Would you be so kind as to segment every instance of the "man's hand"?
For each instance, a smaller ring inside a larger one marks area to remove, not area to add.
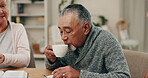
[[[52,47],[53,46],[49,45],[45,48],[44,54],[45,52],[46,57],[52,62],[55,62],[56,61],[56,57],[54,53],[53,52]]]
[[[80,74],[80,72],[69,66],[64,66],[66,67],[61,67],[57,69],[56,69],[52,72],[53,76],[53,78],[79,78]]]

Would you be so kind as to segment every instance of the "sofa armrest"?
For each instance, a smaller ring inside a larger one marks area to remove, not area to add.
[[[148,69],[148,53],[140,52],[136,51],[124,50],[124,53],[129,67],[132,78],[143,78],[145,73]]]

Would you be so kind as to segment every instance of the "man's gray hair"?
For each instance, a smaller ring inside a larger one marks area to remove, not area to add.
[[[91,16],[89,12],[85,7],[80,4],[72,4],[70,5],[63,9],[63,10],[60,14],[60,16],[67,15],[65,14],[71,13],[76,14],[80,22],[79,21],[80,24],[87,23],[91,24]]]

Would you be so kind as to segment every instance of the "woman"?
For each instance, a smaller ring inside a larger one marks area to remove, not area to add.
[[[9,16],[7,5],[7,1],[5,0],[0,0],[0,68],[5,68],[20,67],[24,67],[28,66],[30,59],[30,53],[29,44],[27,36],[26,31],[23,26],[22,24],[16,24],[8,21],[8,14]]]

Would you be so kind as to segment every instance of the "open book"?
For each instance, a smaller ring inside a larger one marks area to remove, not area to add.
[[[24,71],[17,71],[9,70],[5,72],[4,71],[0,71],[0,78],[28,78],[28,73]]]
[[[43,75],[44,77],[45,78],[53,78],[53,75],[49,75],[47,76]]]

